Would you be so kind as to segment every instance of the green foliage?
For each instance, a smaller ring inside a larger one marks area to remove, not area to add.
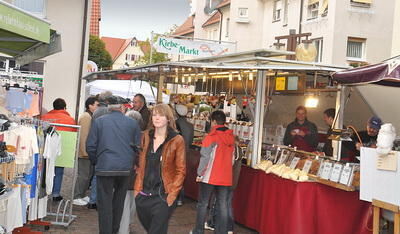
[[[105,44],[100,38],[96,36],[90,35],[89,44],[89,55],[88,59],[94,62],[98,65],[99,69],[103,69],[103,70],[107,69],[111,69],[113,63],[112,58],[108,51],[105,48]]]
[[[145,65],[150,64],[150,51],[151,53],[150,46],[150,40],[148,39],[145,41],[143,41],[139,42],[139,44],[142,48],[145,47],[149,48],[148,51],[144,51],[144,56],[135,64],[138,65]],[[157,52],[153,47],[152,58],[152,64],[157,63],[170,61],[167,54]],[[155,41],[158,39],[154,38],[154,42]]]

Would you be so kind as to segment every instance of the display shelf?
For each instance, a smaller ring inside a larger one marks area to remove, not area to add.
[[[329,180],[326,180],[321,178],[317,178],[316,181],[319,183],[332,187],[346,191],[353,192],[351,191],[356,191],[356,188],[353,186],[347,186],[339,183],[333,182]]]

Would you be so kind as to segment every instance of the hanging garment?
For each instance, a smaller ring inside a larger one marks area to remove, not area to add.
[[[55,173],[55,163],[58,156],[61,155],[61,138],[59,134],[54,131],[47,135],[45,142],[45,147],[44,151],[43,156],[46,160],[46,191],[49,196],[52,193],[54,176],[55,176],[54,171]]]

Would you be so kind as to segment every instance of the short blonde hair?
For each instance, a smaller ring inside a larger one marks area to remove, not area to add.
[[[151,115],[150,116],[149,127],[150,129],[154,129],[154,124],[153,126],[152,118],[153,114],[157,113],[158,114],[166,117],[168,122],[168,126],[175,130],[176,130],[176,127],[174,115],[172,110],[170,106],[166,104],[156,104],[152,109]]]

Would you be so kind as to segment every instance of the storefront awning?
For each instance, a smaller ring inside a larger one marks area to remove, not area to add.
[[[344,71],[340,71],[333,74],[333,79],[341,84],[350,85],[375,84],[389,86],[400,87],[400,56],[397,56],[381,63],[365,66]]]
[[[0,1],[0,53],[9,55],[15,58],[18,64],[22,65],[55,53],[61,51],[61,45],[60,36],[54,31],[50,29],[50,23],[29,13],[3,1]]]

